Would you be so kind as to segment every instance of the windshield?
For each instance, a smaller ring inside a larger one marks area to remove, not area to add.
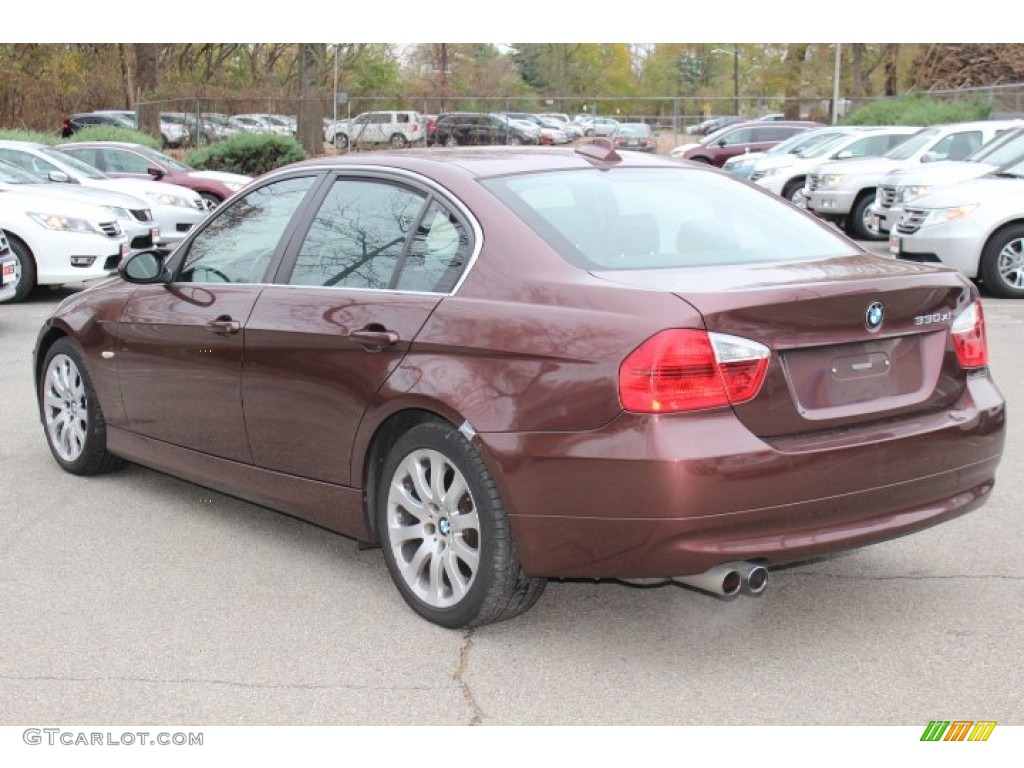
[[[827,136],[838,135],[833,132],[825,133],[820,133],[813,129],[808,132],[798,133],[784,140],[764,151],[763,155],[770,156],[775,156],[787,154],[798,150],[804,147],[813,145]]]
[[[650,127],[645,124],[620,124],[616,130],[616,135],[630,137],[643,137],[651,135]]]
[[[700,145],[707,146],[712,144],[728,133],[736,128],[737,124],[734,123],[727,126],[707,135],[699,143]]]
[[[167,155],[161,152],[153,150],[149,150],[150,155],[161,162],[165,166],[178,171],[190,171],[194,169]]]
[[[95,168],[76,158],[53,149],[48,148],[40,148],[38,152],[58,166],[61,170],[70,171],[82,177],[92,180],[101,180],[110,178]]]
[[[850,245],[794,208],[724,174],[668,168],[595,169],[532,173],[486,179],[483,183],[569,262],[584,269],[615,270],[658,269],[709,265],[808,260],[852,254]]]
[[[859,138],[855,136],[852,137],[848,134],[833,134],[807,146],[801,148],[793,153],[802,158],[808,158],[819,157],[829,153],[848,143]]]
[[[1024,179],[1024,159],[1019,158],[1002,166],[993,171],[991,175],[1019,177]]]
[[[980,148],[974,153],[965,159],[972,162],[981,162],[997,166],[1013,162],[1020,158],[1024,153],[1024,129],[1016,129],[1007,132]]]
[[[48,180],[43,177],[35,175],[24,169],[4,161],[0,160],[0,182],[8,184],[33,184],[44,183]]]
[[[913,135],[903,143],[894,148],[884,155],[884,157],[895,160],[906,160],[911,158],[920,150],[927,146],[939,135],[939,131],[935,129],[925,129]]]

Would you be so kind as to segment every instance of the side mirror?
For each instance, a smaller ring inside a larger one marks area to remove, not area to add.
[[[125,282],[140,284],[169,283],[171,280],[171,274],[164,266],[162,256],[154,251],[140,251],[121,263],[118,268],[119,275]]]
[[[72,178],[62,171],[50,171],[47,178],[52,182],[61,183],[78,183],[70,179]]]
[[[852,151],[847,150],[843,150],[834,155],[834,159],[848,159],[853,157]]]
[[[725,137],[717,141],[717,143],[719,147],[725,147],[727,144]]]
[[[156,167],[147,167],[147,173],[151,176],[157,181],[161,180],[165,176],[165,172],[161,169]]]
[[[927,152],[922,155],[921,160],[922,163],[934,162],[939,160],[940,158],[938,154],[934,152]]]

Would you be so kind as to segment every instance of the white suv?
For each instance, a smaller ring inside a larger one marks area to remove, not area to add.
[[[1024,160],[1002,166],[981,177],[946,186],[907,203],[890,237],[890,254],[899,259],[955,267],[971,279],[980,279],[992,295],[1007,298],[1024,298]]]
[[[1022,125],[1020,120],[994,120],[936,125],[922,129],[882,157],[853,159],[826,163],[808,173],[805,194],[808,209],[821,218],[843,224],[854,237],[863,240],[882,240],[876,216],[872,210],[877,190],[887,173],[898,168],[917,167],[926,162],[963,159],[1002,132]]]
[[[749,178],[758,185],[799,205],[804,206],[804,192],[807,172],[827,161],[879,156],[885,154],[920,129],[915,127],[896,126],[892,127],[855,127],[834,129],[836,135],[800,150],[780,156],[765,157],[755,162]]]
[[[361,114],[350,121],[341,120],[328,126],[325,135],[326,140],[339,148],[346,148],[351,144],[387,144],[394,148],[398,148],[424,141],[426,133],[423,120],[417,111],[376,111]]]

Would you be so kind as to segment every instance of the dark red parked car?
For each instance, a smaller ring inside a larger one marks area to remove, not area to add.
[[[576,149],[495,148],[432,149],[323,158],[269,172],[211,214],[163,263],[155,253],[140,252],[121,265],[123,279],[71,296],[44,322],[35,351],[35,381],[45,435],[55,460],[69,472],[90,476],[134,461],[299,517],[380,547],[401,596],[423,617],[452,628],[514,617],[536,602],[548,576],[672,580],[722,595],[763,591],[768,567],[901,536],[974,510],[989,497],[1004,445],[1005,404],[989,373],[985,326],[977,289],[957,271],[876,257],[797,208],[718,171],[638,153],[618,153],[601,138]]]
[[[78,159],[112,177],[151,179],[171,183],[193,189],[212,205],[218,205],[243,187],[252,179],[248,176],[218,171],[197,170],[163,153],[141,144],[114,142],[79,142],[59,145],[54,148]]]
[[[807,121],[753,121],[728,125],[708,135],[697,144],[680,146],[670,152],[671,156],[722,167],[729,158],[748,152],[762,152],[798,133],[817,127],[822,127],[822,123]]]

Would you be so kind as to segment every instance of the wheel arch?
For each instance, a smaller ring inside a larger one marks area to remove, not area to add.
[[[992,227],[981,240],[980,247],[978,251],[979,262],[985,250],[993,239],[1000,235],[1006,230],[1012,227],[1024,225],[1024,216],[1020,215],[1016,215],[1001,221]]]
[[[869,196],[873,199],[876,195],[877,190],[877,186],[869,186],[861,189],[854,198],[851,208],[851,214],[858,204],[865,196]]]
[[[43,363],[49,350],[59,339],[67,337],[69,335],[66,329],[56,324],[52,324],[43,331],[38,339],[33,364],[33,369],[36,397],[38,401],[41,380]]]
[[[992,265],[988,263],[990,250],[993,246],[995,241],[1014,228],[1024,229],[1024,217],[1019,214],[1014,214],[991,227],[987,233],[979,239],[980,244],[977,253],[976,265],[974,279],[988,285],[988,289],[994,295],[1006,298],[1020,298],[1019,292],[1011,296],[1005,289],[992,284],[997,281],[989,280]]]
[[[1,225],[0,226],[0,231],[1,229],[9,242],[15,241],[27,250],[32,259],[35,266],[38,270],[38,261],[37,263],[35,252],[31,245],[20,235],[16,232]]]
[[[369,532],[369,543],[379,544],[379,538],[374,511],[377,501],[378,486],[383,466],[392,448],[401,436],[417,425],[430,422],[445,423],[457,427],[450,419],[424,407],[407,407],[388,415],[378,425],[369,439],[364,453],[356,452],[355,457],[362,456],[362,467],[352,475],[363,479],[364,499],[363,510],[365,530]]]

